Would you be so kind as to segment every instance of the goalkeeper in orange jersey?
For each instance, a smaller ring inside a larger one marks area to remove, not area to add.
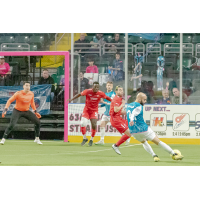
[[[23,90],[17,92],[8,100],[4,109],[2,113],[2,117],[6,117],[5,116],[11,103],[16,100],[16,104],[13,110],[12,117],[11,115],[11,120],[9,125],[6,129],[4,133],[3,137],[0,143],[1,144],[3,145],[5,142],[5,140],[9,134],[13,129],[17,122],[19,118],[23,117],[31,121],[35,124],[35,132],[36,140],[37,144],[42,144],[40,141],[39,137],[40,133],[40,122],[39,118],[41,118],[41,114],[37,113],[34,101],[34,93],[30,91],[30,83],[28,82],[24,82],[23,85]],[[29,110],[30,106],[30,104],[32,108],[34,112],[34,113]]]

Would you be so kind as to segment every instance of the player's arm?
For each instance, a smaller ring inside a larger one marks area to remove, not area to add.
[[[69,101],[69,103],[74,100],[80,97],[81,96],[86,96],[88,91],[88,89],[84,90],[84,91],[80,93],[75,95],[72,99],[68,99],[67,102]]]
[[[125,104],[125,100],[122,100],[122,104],[119,106],[114,106],[114,112],[118,112],[123,108]]]
[[[37,112],[34,100],[34,93],[33,96],[31,100],[31,106],[37,118],[41,118],[41,115]]]
[[[13,96],[9,98],[4,109],[2,113],[2,117],[4,118],[6,114],[11,103],[17,99],[17,93],[18,95],[17,91]]]

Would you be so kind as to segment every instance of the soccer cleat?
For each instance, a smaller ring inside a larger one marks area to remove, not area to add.
[[[155,162],[161,161],[160,160],[157,155],[154,155],[153,157]]]
[[[37,142],[36,138],[34,141],[35,142]]]
[[[120,152],[118,147],[114,145],[116,144],[113,144],[112,146],[112,147],[117,154],[121,155],[121,152]]]
[[[104,141],[102,140],[101,140],[97,142],[96,141],[95,145],[104,145]]]
[[[2,145],[4,145],[5,141],[5,139],[2,139],[0,143]]]
[[[175,160],[181,160],[185,157],[180,154],[174,153],[176,154],[172,155],[172,159]]]
[[[84,138],[81,144],[81,146],[83,146],[87,143],[85,142],[89,142],[88,141],[87,137],[85,140]]]
[[[40,145],[44,144],[43,143],[42,144],[40,140],[36,140],[36,143]]]
[[[93,142],[93,140],[90,140],[88,144],[88,146],[92,146]]]
[[[130,138],[126,140],[125,144],[127,147],[130,143],[131,138]]]

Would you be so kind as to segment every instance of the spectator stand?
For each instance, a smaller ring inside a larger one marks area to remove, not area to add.
[[[103,54],[113,54],[119,51],[121,55],[122,54],[125,54],[125,43],[105,43],[103,46]],[[128,44],[128,53],[133,55],[134,53],[133,46],[134,48],[133,44],[129,43]],[[112,45],[116,46],[115,47],[115,48],[114,50]]]
[[[99,54],[100,57],[101,55],[101,45],[98,43],[74,43],[74,52],[81,50],[79,53],[80,54]]]
[[[154,43],[156,44],[152,43],[147,43],[146,46],[146,52],[147,50],[146,58],[146,62],[148,62],[148,55],[152,54],[156,54],[161,55],[161,44],[159,43]]]

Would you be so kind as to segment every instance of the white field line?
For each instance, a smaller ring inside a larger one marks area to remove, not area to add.
[[[47,155],[51,156],[55,155],[59,156],[57,155],[69,155],[78,154],[93,153],[101,152],[110,150],[114,150],[111,148],[107,149],[105,149],[94,151],[85,151],[87,152],[82,151],[69,153],[69,152],[64,153],[50,154],[31,154],[15,155],[0,155],[1,157],[4,156],[39,156],[43,155],[47,156]],[[120,149],[129,147],[138,145],[142,145],[140,144],[134,144],[136,145],[131,145],[120,147]]]

